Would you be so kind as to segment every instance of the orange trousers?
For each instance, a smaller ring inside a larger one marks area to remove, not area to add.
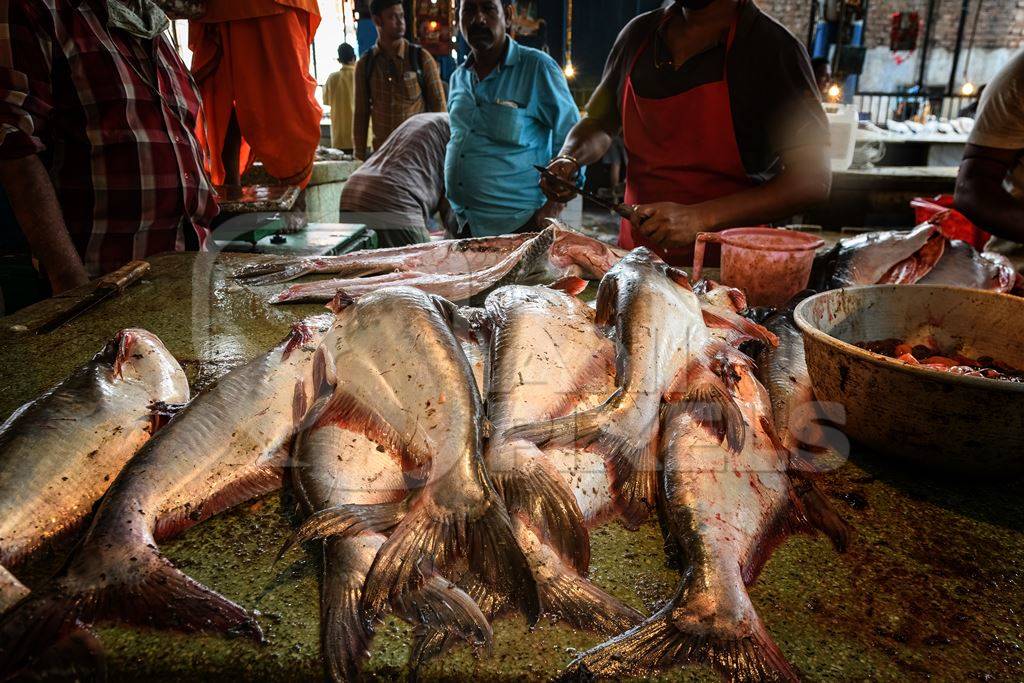
[[[316,84],[309,71],[310,48],[320,17],[296,8],[283,6],[278,14],[212,23],[191,23],[190,28],[190,47],[194,53],[192,71],[203,101],[203,110],[197,122],[197,137],[208,153],[208,170],[214,184],[224,184],[225,172],[222,156],[233,111],[242,137],[239,166],[243,174],[258,158],[269,174],[286,184],[305,186],[311,175],[315,151],[319,143],[322,111],[314,96]]]

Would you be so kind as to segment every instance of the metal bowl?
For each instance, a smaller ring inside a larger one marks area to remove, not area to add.
[[[984,475],[1024,472],[1024,384],[1000,380],[959,376],[906,364],[853,346],[858,342],[892,338],[917,340],[931,334],[944,350],[964,346],[968,355],[988,355],[1017,368],[1024,368],[1024,299],[1015,296],[944,286],[909,286],[877,285],[828,291],[806,299],[795,309],[795,320],[804,337],[808,369],[818,400],[844,405],[847,417],[842,428],[848,437],[878,453],[949,471]]]

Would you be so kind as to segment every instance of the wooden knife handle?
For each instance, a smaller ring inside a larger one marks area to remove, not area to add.
[[[136,260],[130,262],[118,269],[102,277],[97,284],[97,289],[112,290],[121,292],[126,288],[139,280],[148,273],[151,267],[149,262],[141,260]]]

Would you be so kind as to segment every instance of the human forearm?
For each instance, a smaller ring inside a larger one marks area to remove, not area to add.
[[[560,154],[574,158],[583,166],[585,166],[599,162],[604,156],[612,143],[612,137],[598,120],[588,117],[583,117],[570,131],[561,149]]]
[[[737,226],[765,223],[791,216],[810,206],[827,201],[831,184],[831,177],[829,172],[804,172],[798,169],[787,170],[766,183],[734,194],[702,203],[709,222],[708,229],[715,230]]]
[[[44,167],[36,155],[12,160],[0,160],[0,183],[4,186],[16,218],[33,254],[46,271],[55,294],[88,282],[88,275],[67,231],[53,185]]]
[[[1006,169],[1005,165],[974,159],[966,159],[962,164],[957,181],[955,195],[955,207],[980,228],[997,236],[1024,244],[1024,202],[1012,196],[1003,186]]]

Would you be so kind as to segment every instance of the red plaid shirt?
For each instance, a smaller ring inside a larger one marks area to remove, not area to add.
[[[192,78],[165,34],[149,42],[108,26],[103,0],[0,0],[0,159],[15,159],[39,153],[49,170],[71,236],[91,275],[107,272],[134,258],[184,248],[182,228],[194,227],[202,243],[210,220],[217,212],[214,190],[203,168],[203,153],[193,133],[200,102]]]

